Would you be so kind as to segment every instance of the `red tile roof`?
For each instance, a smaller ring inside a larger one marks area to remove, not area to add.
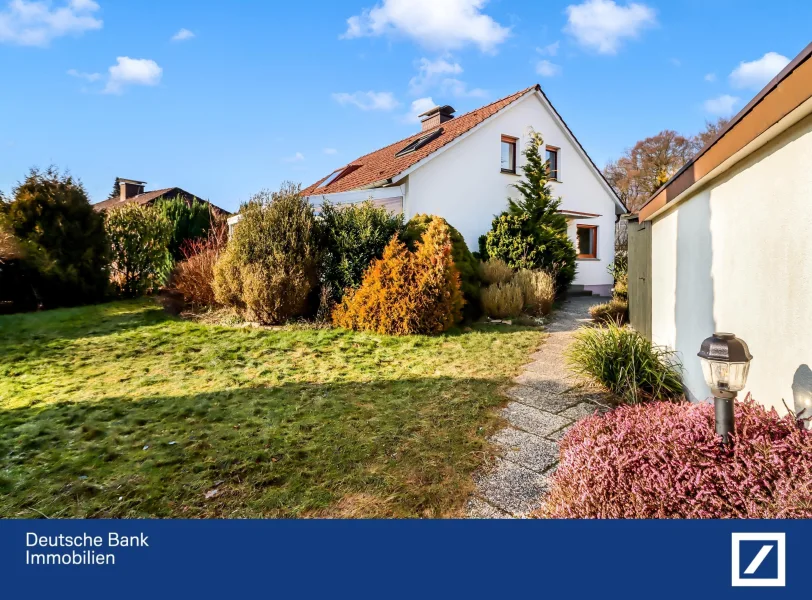
[[[201,199],[178,187],[174,187],[144,192],[121,201],[120,196],[115,196],[103,201],[93,204],[94,209],[98,211],[103,210],[124,204],[134,203],[142,205],[148,205],[161,198],[173,198],[177,196],[193,197],[202,202],[206,202],[212,206],[215,211],[224,214],[229,214],[228,212],[207,201]]]
[[[539,85],[534,85],[490,104],[445,122],[431,130],[423,131],[359,158],[345,165],[344,169],[352,167],[348,172],[323,188],[318,188],[319,183],[327,179],[328,175],[303,190],[302,195],[328,194],[353,190],[364,187],[373,187],[376,183],[385,181],[399,174],[478,125],[499,111],[528,93],[540,89]],[[408,144],[438,128],[442,129],[441,135],[416,151],[397,157],[396,154]]]

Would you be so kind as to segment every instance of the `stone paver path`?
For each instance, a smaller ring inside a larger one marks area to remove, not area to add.
[[[567,301],[553,316],[553,320],[547,328],[549,334],[542,346],[532,357],[532,361],[514,381],[516,385],[506,392],[512,401],[501,412],[510,425],[495,434],[491,440],[501,451],[491,468],[478,476],[476,483],[477,491],[468,502],[468,517],[473,518],[523,518],[538,507],[548,485],[547,480],[558,462],[558,442],[575,421],[605,409],[607,405],[603,394],[587,387],[572,377],[565,364],[564,351],[571,341],[574,331],[589,321],[588,310],[590,306],[606,300],[594,297],[575,297]]]

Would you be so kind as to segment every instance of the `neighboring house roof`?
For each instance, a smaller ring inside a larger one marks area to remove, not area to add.
[[[320,195],[347,191],[365,187],[375,187],[394,177],[470,130],[526,94],[540,88],[536,85],[520,91],[475,110],[444,122],[432,129],[420,132],[361,157],[347,164],[343,169],[345,173],[325,187],[318,187],[329,175],[301,191],[303,195]],[[442,133],[428,143],[414,151],[399,157],[395,155],[407,145],[432,132],[441,129]]]
[[[215,211],[225,214],[229,214],[227,211],[180,188],[174,187],[144,192],[130,197],[123,201],[117,196],[109,198],[108,199],[94,204],[93,207],[97,210],[103,210],[124,204],[128,204],[133,203],[141,205],[148,205],[161,198],[173,198],[179,195],[183,196],[196,198],[200,201],[209,203]]]
[[[534,92],[538,93],[558,121],[597,174],[602,183],[624,213],[627,209],[611,186],[543,92],[540,85],[536,84],[477,109],[442,123],[431,129],[417,133],[357,159],[302,190],[303,196],[325,195],[369,188],[380,187],[391,183],[394,178],[420,163],[526,95]],[[441,133],[412,152],[398,156],[401,150],[425,136],[434,134],[441,129]],[[319,187],[322,183],[336,174],[336,178],[325,186]]]
[[[766,143],[808,114],[812,114],[812,59],[812,43],[810,43],[737,114],[729,122],[699,153],[653,194],[639,212],[639,221],[648,220],[672,203],[686,197],[686,193],[705,183]],[[805,109],[796,112],[799,107]]]

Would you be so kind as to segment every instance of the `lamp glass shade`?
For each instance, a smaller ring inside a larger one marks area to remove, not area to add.
[[[719,361],[702,358],[700,361],[706,382],[710,388],[724,391],[735,392],[741,391],[745,386],[749,370],[750,362],[731,362]]]

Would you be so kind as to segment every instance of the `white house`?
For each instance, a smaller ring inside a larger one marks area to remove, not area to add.
[[[812,415],[812,209],[812,43],[778,75],[696,157],[659,190],[639,212],[639,228],[650,228],[650,235],[635,238],[630,232],[630,254],[650,252],[650,305],[632,292],[632,285],[647,274],[630,270],[630,307],[633,321],[649,312],[651,340],[678,350],[684,363],[686,385],[695,399],[710,397],[697,356],[702,340],[716,331],[732,332],[747,342],[753,358],[745,392],[750,392],[756,401],[785,413],[784,404],[804,416]]]
[[[472,252],[478,248],[478,238],[489,230],[494,216],[506,209],[508,196],[518,196],[512,185],[521,180],[522,153],[533,130],[542,134],[553,178],[551,183],[553,194],[562,198],[561,211],[568,217],[571,237],[580,255],[574,286],[603,295],[609,295],[613,281],[606,268],[614,257],[614,230],[618,216],[627,211],[573,134],[537,85],[455,118],[451,106],[436,107],[422,115],[421,131],[342,166],[302,191],[314,202],[352,203],[370,199],[395,211],[402,211],[407,220],[416,214],[427,213],[441,216],[461,232]]]

